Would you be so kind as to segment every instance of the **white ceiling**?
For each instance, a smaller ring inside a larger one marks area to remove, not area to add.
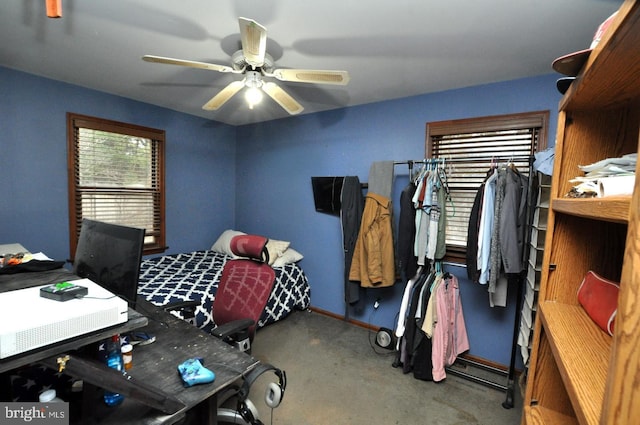
[[[234,125],[265,121],[289,116],[269,97],[251,111],[239,93],[218,111],[203,111],[202,105],[239,75],[141,61],[141,55],[148,54],[230,65],[230,55],[240,47],[238,17],[243,16],[260,22],[268,31],[267,52],[273,56],[277,68],[331,69],[348,71],[352,79],[347,86],[336,86],[277,82],[290,94],[296,98],[309,113],[487,83],[551,73],[551,61],[561,55],[588,47],[598,25],[621,5],[621,0],[327,0],[313,2],[306,0],[62,0],[63,17],[59,19],[46,18],[44,0],[2,0],[0,7],[0,64],[7,67]]]

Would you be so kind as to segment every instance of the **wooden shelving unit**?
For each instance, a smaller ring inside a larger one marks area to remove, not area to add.
[[[612,197],[608,198],[576,199],[555,199],[553,208],[555,212],[578,216],[582,217],[621,223],[627,223],[629,218],[629,213],[630,197]]]
[[[551,199],[542,265],[538,310],[522,421],[523,425],[561,424],[582,425],[634,425],[640,422],[640,183],[637,177],[633,195],[591,199],[573,199],[565,197],[572,185],[569,180],[581,174],[578,166],[621,155],[638,152],[640,132],[640,4],[633,0],[628,0],[621,6],[613,23],[560,103],[554,169],[551,188]],[[619,281],[621,286],[614,337],[610,337],[595,324],[578,303],[576,291],[589,269],[610,280]]]
[[[573,402],[577,404],[576,413],[583,417],[580,423],[598,423],[600,408],[604,398],[605,384],[609,360],[611,352],[611,338],[596,326],[580,306],[571,305],[560,303],[546,302],[542,306],[544,326],[547,331],[550,346],[556,360],[561,374],[566,377],[565,387]]]
[[[526,409],[528,416],[528,424],[535,425],[543,425],[551,423],[558,424],[572,425],[576,425],[579,423],[574,418],[560,414],[556,412],[542,407],[539,407],[534,409]]]

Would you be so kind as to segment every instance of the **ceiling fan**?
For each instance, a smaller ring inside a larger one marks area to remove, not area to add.
[[[262,95],[260,89],[268,95],[290,114],[298,114],[305,108],[275,82],[264,81],[264,77],[273,77],[278,80],[292,82],[346,85],[349,80],[348,71],[295,69],[275,69],[273,59],[266,51],[267,32],[265,27],[251,19],[240,17],[239,22],[242,48],[234,53],[231,58],[231,66],[221,65],[195,61],[148,55],[142,57],[143,61],[169,64],[244,75],[244,79],[231,82],[202,107],[206,110],[216,110],[223,106],[230,98],[243,88],[247,87],[247,100],[251,109],[260,100]]]

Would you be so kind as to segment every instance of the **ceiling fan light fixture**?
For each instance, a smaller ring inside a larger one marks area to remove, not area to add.
[[[250,87],[246,90],[245,94],[245,98],[248,104],[250,109],[253,109],[253,107],[261,102],[262,98],[263,98],[262,93],[257,87]]]
[[[262,92],[259,88],[263,85],[263,81],[259,72],[253,71],[247,71],[245,78],[245,84],[247,88],[245,94],[245,98],[251,110],[253,107],[261,102],[262,98]]]

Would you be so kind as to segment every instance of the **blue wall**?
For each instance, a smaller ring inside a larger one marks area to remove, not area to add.
[[[208,248],[220,232],[234,224],[235,184],[236,129],[230,126],[106,94],[46,79],[0,67],[0,178],[3,188],[0,203],[0,243],[19,242],[29,250],[43,252],[53,258],[63,260],[69,258],[69,240],[67,178],[67,144],[66,113],[71,112],[166,130],[166,170],[167,242],[170,253]]]
[[[367,181],[369,167],[373,161],[416,159],[424,157],[425,122],[528,111],[551,110],[549,141],[552,145],[555,136],[557,103],[560,97],[555,90],[555,76],[551,75],[461,89],[238,127],[234,127],[0,67],[0,177],[4,184],[3,199],[0,203],[0,243],[20,242],[31,250],[44,252],[56,259],[68,258],[68,225],[65,115],[67,111],[162,129],[167,131],[167,229],[169,253],[208,248],[224,229],[231,228],[263,234],[276,239],[290,240],[293,247],[306,256],[302,263],[312,285],[312,305],[338,314],[344,314],[341,234],[339,218],[315,212],[309,177],[319,175],[357,175],[363,183]],[[453,267],[449,270],[461,279],[464,311],[470,336],[471,354],[508,365],[513,327],[513,301],[507,309],[489,309],[486,290],[461,278],[467,274],[464,269]],[[391,288],[368,290],[364,310],[350,312],[352,318],[381,326],[394,327],[403,288],[401,283]],[[395,197],[408,182],[407,167],[396,166]],[[374,311],[371,306],[377,297],[383,298],[380,308]]]

